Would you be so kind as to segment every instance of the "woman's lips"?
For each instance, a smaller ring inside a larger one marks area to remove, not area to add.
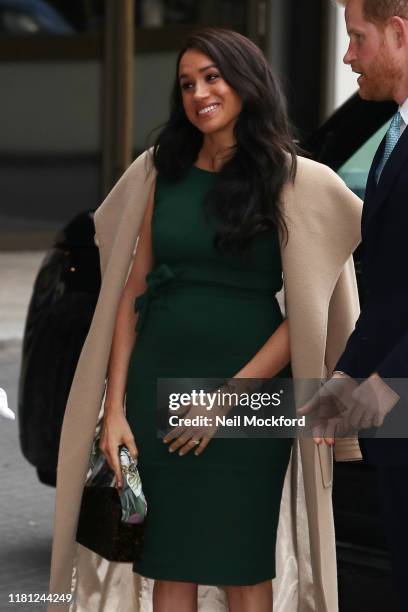
[[[205,118],[211,117],[218,110],[219,104],[220,103],[214,103],[208,105],[197,111],[197,114],[200,119]],[[206,111],[204,112],[201,111]]]

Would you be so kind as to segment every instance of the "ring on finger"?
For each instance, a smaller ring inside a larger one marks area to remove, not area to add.
[[[191,439],[191,441],[195,446],[199,445],[201,441],[196,439]]]

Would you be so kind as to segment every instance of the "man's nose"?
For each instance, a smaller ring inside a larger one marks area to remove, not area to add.
[[[354,59],[354,55],[352,51],[351,45],[350,44],[343,58],[343,62],[346,64],[350,64],[353,59]]]

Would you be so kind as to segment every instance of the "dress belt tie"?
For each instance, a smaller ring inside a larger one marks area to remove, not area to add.
[[[161,264],[156,268],[148,273],[146,277],[147,287],[146,291],[135,299],[134,311],[139,313],[136,325],[136,331],[140,332],[146,320],[151,300],[159,296],[162,288],[166,286],[174,280],[175,274],[167,264]]]
[[[224,295],[228,290],[238,296],[258,296],[269,299],[274,298],[278,309],[279,307],[274,294],[271,288],[267,291],[251,290],[222,284],[216,280],[209,280],[201,279],[190,270],[185,267],[174,266],[170,266],[166,263],[162,263],[156,267],[146,275],[146,281],[147,287],[144,293],[135,298],[134,309],[138,316],[135,328],[136,332],[140,332],[144,325],[148,316],[149,308],[151,301],[161,295],[163,289],[167,289],[174,284],[178,286],[200,287],[206,290],[210,290],[215,287],[219,290],[221,289]]]

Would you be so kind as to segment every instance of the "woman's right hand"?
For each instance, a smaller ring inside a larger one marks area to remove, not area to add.
[[[115,474],[116,480],[116,485],[118,488],[122,487],[122,475],[119,458],[119,446],[123,444],[127,447],[132,458],[136,460],[138,455],[138,450],[131,430],[122,408],[113,410],[105,410],[99,446],[109,465]]]

